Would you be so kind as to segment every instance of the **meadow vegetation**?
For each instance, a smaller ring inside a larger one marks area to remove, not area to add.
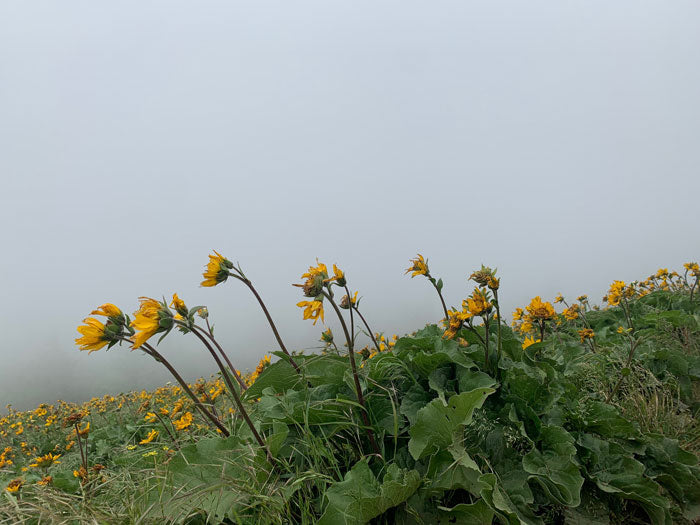
[[[698,263],[686,263],[681,273],[661,269],[642,281],[614,281],[599,308],[584,295],[570,301],[560,295],[550,302],[536,296],[507,322],[500,309],[501,281],[494,270],[483,266],[467,277],[475,286],[459,307],[448,308],[442,294],[443,280],[435,277],[421,254],[412,260],[406,273],[424,280],[435,289],[440,321],[403,336],[376,333],[360,307],[361,299],[342,269],[318,263],[301,276],[299,305],[305,320],[334,322],[336,332],[320,329],[321,350],[313,353],[288,350],[262,297],[241,267],[215,251],[204,272],[204,288],[235,281],[248,288],[268,322],[279,348],[251,373],[239,372],[215,332],[206,306],[190,307],[175,293],[170,303],[143,297],[133,319],[112,303],[99,306],[78,329],[77,346],[91,353],[121,345],[146,354],[172,374],[174,382],[156,390],[104,396],[78,405],[61,401],[21,412],[8,407],[0,419],[0,523],[59,523],[448,524],[691,524],[700,517],[700,308]],[[162,341],[176,332],[191,339],[218,367],[218,375],[189,384],[168,360]]]

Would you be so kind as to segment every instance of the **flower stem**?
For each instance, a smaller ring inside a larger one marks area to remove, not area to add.
[[[225,437],[229,437],[230,433],[219,419],[213,415],[210,411],[205,408],[191,389],[187,383],[167,360],[152,346],[148,343],[144,343],[142,346],[144,352],[152,357],[157,361],[162,363],[175,378],[185,392],[193,401],[202,414],[210,420],[221,432]]]
[[[381,453],[375,439],[374,434],[371,428],[365,405],[364,398],[359,380],[353,347],[353,343],[345,321],[338,307],[329,293],[323,290],[323,294],[328,300],[333,307],[341,323],[347,341],[352,373],[354,381],[358,401],[362,408],[361,414],[363,422],[367,430],[371,444],[376,454],[380,455]]]
[[[212,341],[226,362],[229,368],[243,391],[247,390],[247,386],[242,379],[239,372],[232,364],[227,355],[219,344],[214,338],[211,332],[211,328],[207,319],[208,332],[199,327],[193,323],[193,329],[199,330]]]
[[[378,352],[380,351],[379,345],[373,333],[364,317],[361,313],[358,308],[353,306],[358,315],[363,322],[372,340],[374,345]]]
[[[243,405],[241,400],[223,364],[212,347],[209,343],[206,338],[196,331],[192,331],[200,340],[210,352],[220,370],[227,385],[234,398],[236,404],[245,421],[259,445],[265,450],[269,460],[272,460],[271,455],[264,442],[254,425]]]
[[[229,273],[230,276],[234,277],[244,283],[252,292],[258,301],[268,321],[280,348],[285,354],[297,373],[301,374],[301,371],[284,344],[273,320],[267,308],[262,299],[250,280],[232,273]]]
[[[437,283],[433,277],[428,274],[425,276],[427,276],[429,280],[436,290],[439,296],[442,305],[445,318],[446,319],[448,319],[448,312],[441,290],[438,286]]]

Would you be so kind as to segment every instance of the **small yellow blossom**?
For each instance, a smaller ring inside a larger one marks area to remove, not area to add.
[[[523,350],[527,348],[533,344],[541,342],[541,338],[536,340],[532,336],[528,336],[528,338],[527,336],[522,344],[522,348]]]
[[[214,251],[214,255],[209,255],[209,259],[206,269],[203,273],[204,280],[201,282],[201,286],[206,287],[212,287],[222,282],[226,281],[229,276],[229,271],[234,265],[227,259],[216,251]]]
[[[405,272],[405,274],[412,272],[410,277],[414,277],[418,275],[429,275],[429,270],[426,261],[421,254],[417,254],[416,258],[410,260],[412,266],[408,268]]]
[[[139,443],[140,444],[146,444],[150,443],[157,437],[159,433],[156,429],[152,429],[149,433],[146,438],[142,439]]]
[[[314,300],[312,301],[304,301],[297,303],[297,306],[305,309],[303,313],[303,320],[314,319],[313,325],[315,325],[317,320],[320,318],[323,323],[324,319],[324,314],[323,305],[321,301]]]

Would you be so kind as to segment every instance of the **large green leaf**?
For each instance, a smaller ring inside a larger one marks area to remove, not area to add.
[[[522,464],[525,471],[531,474],[530,479],[538,482],[542,487],[554,500],[563,505],[576,506],[580,503],[580,492],[584,480],[580,473],[575,459],[577,450],[574,444],[574,439],[564,428],[553,426],[543,426],[541,430],[539,448],[535,448],[523,457]]]
[[[446,405],[439,399],[434,400],[418,411],[416,422],[409,431],[411,438],[408,445],[410,453],[415,459],[419,459],[435,452],[452,444],[453,440],[453,433],[460,427],[469,423],[476,408],[480,408],[487,397],[495,391],[493,388],[484,387],[451,396]]]
[[[377,480],[365,459],[357,463],[345,476],[344,481],[335,483],[324,493],[324,499],[328,504],[324,513],[317,525],[363,524],[392,508],[406,501],[417,489],[422,481],[417,471],[402,469],[394,464],[389,465],[381,485]]]

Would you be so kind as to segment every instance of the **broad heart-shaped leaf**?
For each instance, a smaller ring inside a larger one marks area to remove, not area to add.
[[[425,406],[433,397],[430,393],[426,391],[419,385],[412,385],[405,393],[401,401],[400,413],[406,417],[411,425],[415,424],[417,417],[418,411]]]
[[[418,411],[416,421],[409,431],[411,437],[408,447],[413,458],[417,460],[452,444],[453,440],[453,433],[461,426],[470,423],[474,409],[481,407],[487,397],[495,391],[493,388],[484,387],[451,396],[446,406],[440,399],[435,399]]]
[[[288,362],[281,360],[268,366],[265,369],[256,380],[254,384],[247,389],[244,395],[244,399],[254,399],[261,397],[262,393],[265,388],[271,388],[276,392],[283,392],[289,389],[293,388],[303,380],[302,378]]]
[[[595,482],[598,488],[606,492],[616,494],[623,498],[638,501],[647,513],[653,525],[669,525],[671,521],[669,510],[669,500],[660,494],[660,486],[644,475],[645,468],[643,464],[628,455],[622,447],[613,442],[600,439],[590,434],[582,434],[577,441],[581,448],[579,455],[583,462],[589,478]]]
[[[636,427],[629,421],[622,417],[616,408],[608,404],[596,401],[588,401],[585,406],[583,416],[583,423],[588,431],[592,431],[605,437],[632,438],[638,434]]]
[[[345,476],[344,481],[335,483],[324,493],[324,499],[329,503],[317,525],[363,524],[392,508],[406,501],[417,489],[422,481],[418,471],[402,469],[395,464],[389,466],[381,484],[377,480],[365,459],[357,463]]]
[[[580,503],[580,493],[584,480],[575,461],[576,451],[573,438],[564,428],[553,426],[543,426],[540,435],[540,448],[535,448],[523,457],[522,463],[525,471],[531,474],[530,479],[537,481],[550,496],[560,504],[575,507]]]
[[[487,473],[482,475],[478,480],[487,486],[482,491],[481,495],[490,507],[506,517],[508,525],[543,525],[543,521],[534,514],[528,505],[522,503],[522,496],[518,495],[515,500],[511,498],[508,492],[498,482],[496,475],[491,473]]]
[[[303,360],[299,360],[306,375],[307,380],[314,386],[325,384],[342,384],[345,372],[350,368],[351,364],[347,356],[326,355],[314,356],[305,357]]]

